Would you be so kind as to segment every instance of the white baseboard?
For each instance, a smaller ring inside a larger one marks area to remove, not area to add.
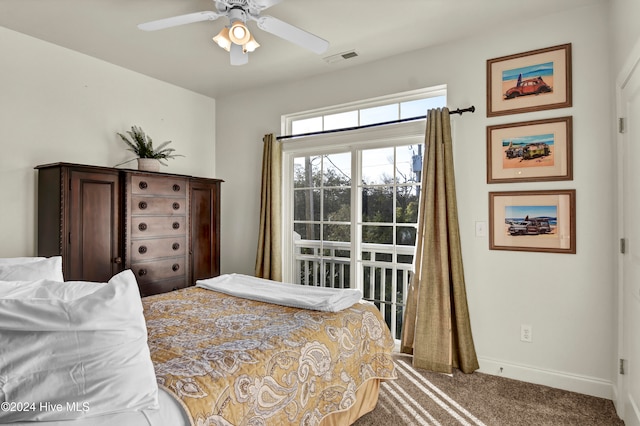
[[[526,365],[510,363],[502,360],[487,358],[478,358],[480,366],[479,372],[542,385],[612,400],[614,396],[614,385],[612,382],[592,377],[579,375],[558,371],[543,369]]]
[[[640,426],[640,409],[629,395],[627,395],[628,398],[625,405],[625,410],[623,419],[626,426]]]

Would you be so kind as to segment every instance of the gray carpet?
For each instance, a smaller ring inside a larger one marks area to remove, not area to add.
[[[399,379],[383,383],[378,403],[374,410],[358,420],[354,425],[361,426],[425,425],[516,426],[563,426],[567,425],[592,426],[625,425],[617,416],[612,401],[580,394],[481,373],[465,374],[456,370],[451,376],[414,369],[411,365],[411,357],[398,354],[395,358]]]

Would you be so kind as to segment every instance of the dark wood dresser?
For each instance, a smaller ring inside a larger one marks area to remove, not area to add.
[[[142,297],[194,285],[197,279],[213,277],[220,274],[220,186],[223,180],[200,178],[190,176],[64,163],[38,165],[38,256],[62,255],[65,280],[74,280],[106,282],[115,274],[125,269],[131,269],[136,276]]]

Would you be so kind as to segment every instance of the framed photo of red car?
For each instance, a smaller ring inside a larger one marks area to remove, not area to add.
[[[487,126],[487,183],[499,183],[573,180],[572,155],[572,116],[564,117],[491,126]]]
[[[487,60],[487,117],[567,107],[572,106],[571,61],[571,43]]]
[[[576,194],[575,190],[539,190],[535,191],[521,191],[489,192],[489,242],[491,250],[501,250],[543,252],[576,254],[576,229],[575,218]]]

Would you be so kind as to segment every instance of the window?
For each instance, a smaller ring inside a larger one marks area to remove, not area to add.
[[[351,288],[350,272],[352,251],[351,244],[351,224],[352,220],[351,205],[351,152],[294,157],[293,202],[293,236],[295,243],[295,274],[293,282],[310,285]]]
[[[425,116],[428,109],[446,106],[446,86],[437,87],[364,101],[324,109],[289,115],[283,118],[283,133],[297,135],[321,131],[341,129]]]
[[[404,300],[411,274],[416,236],[425,123],[421,120],[292,139],[283,144],[284,160],[284,274],[287,281],[306,285],[362,289],[365,298],[377,304],[395,337],[400,337]],[[425,115],[429,108],[445,106],[445,88],[432,89],[328,109],[285,117],[284,121],[290,133],[297,134],[354,127]]]

